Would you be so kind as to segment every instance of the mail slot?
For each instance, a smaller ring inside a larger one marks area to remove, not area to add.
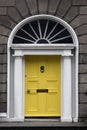
[[[48,93],[48,89],[37,89],[37,93]]]

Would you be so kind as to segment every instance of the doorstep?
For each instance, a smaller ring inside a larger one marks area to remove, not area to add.
[[[0,123],[0,127],[86,127],[87,126],[87,122],[75,122],[77,123],[73,122],[72,123],[64,122],[60,122],[56,119],[41,119],[43,120],[37,119],[28,119],[30,120],[26,120],[23,122],[15,122],[17,121],[13,122],[5,121],[6,122],[2,121],[4,122],[1,121]]]

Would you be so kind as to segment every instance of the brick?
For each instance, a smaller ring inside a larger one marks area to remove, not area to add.
[[[65,18],[68,22],[75,18],[78,14],[78,9],[79,8],[75,7],[72,6],[65,16]]]
[[[51,14],[55,14],[56,11],[59,4],[60,0],[55,0],[55,3],[54,0],[50,0],[49,3],[49,7],[48,12]]]
[[[8,101],[7,100],[7,94],[5,93],[0,93],[0,103]]]
[[[0,103],[0,112],[7,112],[7,103]]]
[[[22,18],[18,12],[16,8],[12,7],[9,7],[8,10],[8,16],[10,16],[17,24],[21,19],[22,21]]]
[[[87,5],[86,7],[84,6],[82,7],[80,7],[80,14],[87,14]]]
[[[80,117],[87,117],[87,104],[81,104],[80,103],[79,108]]]
[[[0,83],[6,83],[7,81],[7,74],[0,74]]]
[[[26,0],[27,4],[32,15],[35,14],[37,14],[37,1],[35,0]]]
[[[0,7],[0,15],[6,15],[7,13],[7,8],[5,7]]]
[[[0,73],[7,73],[7,65],[5,64],[1,64],[0,67]]]
[[[80,53],[87,53],[87,45],[80,45]]]
[[[87,84],[81,84],[80,83],[79,88],[80,93],[86,93],[87,91]]]
[[[82,25],[83,24],[87,24],[87,15],[81,15],[77,16],[74,20],[73,18],[73,21],[70,23],[73,28],[75,28]]]
[[[87,96],[84,92],[84,94],[80,94],[80,103],[87,103]]]
[[[82,43],[87,43],[87,35],[84,35],[79,37],[79,41],[82,45]]]
[[[7,27],[12,28],[17,24],[15,22],[11,20],[8,16],[0,16],[0,25],[6,26]]]
[[[82,64],[87,64],[87,54],[81,54],[79,57],[80,61],[78,61]]]
[[[78,76],[80,76],[79,81],[80,79],[80,83],[87,83],[87,74],[81,74]]]
[[[42,13],[47,13],[48,5],[48,0],[38,0],[39,13],[41,14]]]
[[[0,0],[0,6],[14,6],[15,4],[15,0]]]
[[[73,2],[73,5],[87,5],[87,0],[73,0],[72,4]]]
[[[6,27],[0,25],[0,34],[9,36],[9,35],[11,31],[11,30]]]
[[[83,123],[84,122],[84,124],[87,124],[87,118],[86,117],[79,117],[79,120],[78,121],[79,121],[79,126],[81,127],[81,122]],[[85,126],[85,125],[84,126]]]
[[[75,30],[77,34],[78,35],[87,34],[87,25],[85,25],[87,24],[83,25],[75,29]]]
[[[25,0],[16,0],[16,6],[18,10],[20,13],[24,18],[28,16],[29,12],[28,11],[27,3],[26,5]]]
[[[7,63],[7,55],[0,55],[0,63],[2,64],[3,63]]]
[[[11,26],[10,21],[8,17],[9,16],[0,16],[0,25],[9,26]]]
[[[63,17],[66,13],[70,7],[71,5],[71,0],[61,0],[61,2],[57,11],[56,17],[57,16]]]
[[[2,36],[0,34],[0,44],[6,44],[8,40],[8,37]]]
[[[3,92],[7,92],[7,84],[6,83],[4,84],[0,84],[0,92],[5,93]]]
[[[80,64],[79,67],[79,73],[87,73],[87,64]]]
[[[6,54],[7,52],[7,45],[3,44],[4,45],[0,45],[0,54]]]

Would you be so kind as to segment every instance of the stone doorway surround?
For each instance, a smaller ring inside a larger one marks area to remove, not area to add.
[[[7,78],[8,84],[8,91],[7,112],[7,120],[14,121],[24,121],[24,78],[24,56],[27,55],[61,55],[62,59],[61,64],[61,105],[61,122],[73,122],[71,121],[77,122],[78,120],[78,42],[77,37],[71,26],[61,19],[51,15],[35,15],[37,16],[32,16],[28,18],[27,18],[21,22],[15,27],[10,35],[8,42],[8,80]],[[23,45],[19,44],[17,45],[12,43],[13,37],[14,39],[15,34],[22,25],[30,20],[31,19],[36,18],[38,17],[42,17],[55,19],[57,21],[63,24],[69,31],[71,35],[73,40],[73,44],[62,44],[51,45],[53,44],[45,45],[46,44],[40,45]]]

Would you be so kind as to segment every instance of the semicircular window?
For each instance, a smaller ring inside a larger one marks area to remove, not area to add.
[[[15,35],[13,39],[13,44],[61,44],[59,43],[64,44],[62,43],[66,44],[64,43],[68,44],[73,43],[73,40],[71,35],[69,31],[60,23],[56,21],[48,19],[49,20],[45,19],[38,19],[40,20],[36,19],[38,20],[34,20],[27,23],[20,28]]]

